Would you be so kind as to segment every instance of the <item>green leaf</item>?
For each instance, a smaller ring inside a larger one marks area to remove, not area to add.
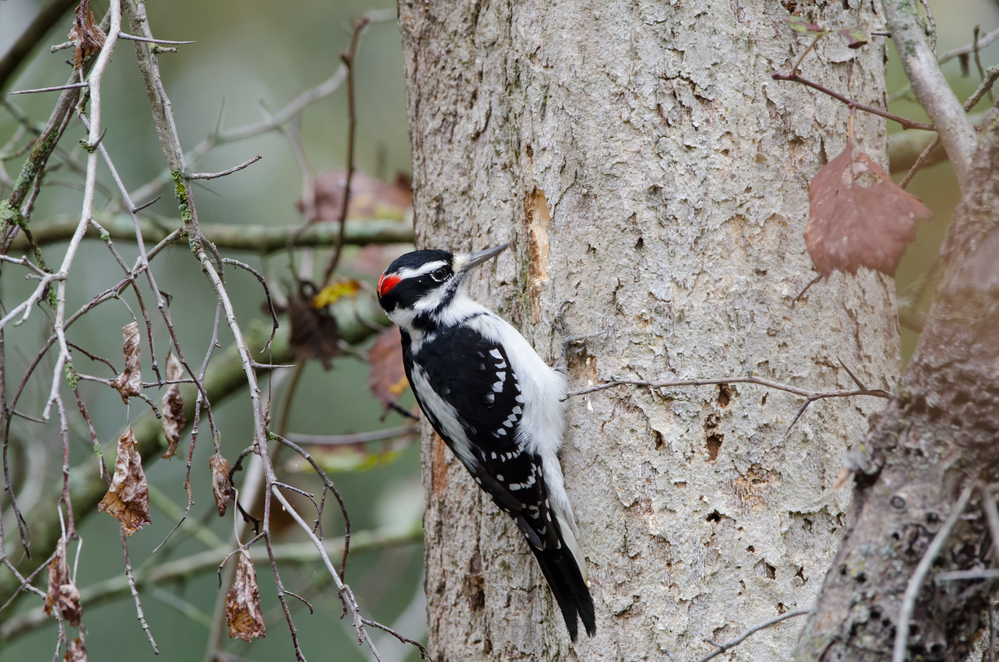
[[[822,33],[826,31],[818,25],[807,21],[803,18],[799,16],[789,16],[786,20],[792,29],[798,32],[805,33]]]
[[[869,35],[864,31],[858,28],[845,28],[837,31],[837,34],[841,36],[847,43],[848,47],[852,49],[857,49],[867,44],[869,40]]]

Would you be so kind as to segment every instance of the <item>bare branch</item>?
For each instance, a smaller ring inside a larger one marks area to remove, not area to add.
[[[919,20],[913,0],[882,0],[882,6],[907,77],[910,81],[917,100],[930,117],[953,164],[960,188],[963,190],[967,187],[971,156],[976,146],[977,138],[972,125],[960,103],[947,82],[927,41],[925,31]]]
[[[192,180],[209,180],[223,177],[234,173],[244,169],[250,165],[262,159],[262,155],[257,155],[241,164],[223,171],[215,173],[194,173],[185,175],[185,179]]]

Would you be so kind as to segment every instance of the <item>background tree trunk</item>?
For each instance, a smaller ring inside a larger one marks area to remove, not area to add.
[[[986,513],[986,502],[996,500],[988,488],[999,480],[999,333],[999,133],[999,110],[993,109],[982,124],[985,128],[971,162],[967,185],[940,253],[949,262],[918,345],[892,402],[875,420],[860,452],[851,458],[856,477],[854,512],[842,545],[823,584],[819,608],[810,617],[797,651],[797,659],[872,662],[891,659],[905,593],[919,563],[926,557],[937,534],[943,532],[945,544],[931,559],[933,572],[995,567],[996,559]],[[980,616],[993,604],[999,581],[995,577],[938,582],[927,575],[914,599],[906,651],[909,659],[965,661],[984,625]],[[975,487],[962,514],[958,495]],[[961,514],[948,531],[944,522]]]
[[[556,358],[560,341],[546,320],[568,299],[566,322],[571,335],[613,329],[568,358],[570,383],[578,388],[617,376],[652,380],[755,375],[814,389],[851,386],[840,359],[871,387],[891,388],[900,366],[892,280],[873,274],[837,275],[812,287],[795,305],[795,297],[815,276],[802,239],[811,175],[846,145],[848,108],[802,87],[771,80],[772,71],[789,71],[812,38],[793,33],[785,21],[795,2],[630,2],[509,3],[444,0],[400,0],[414,174],[417,246],[469,250],[515,241],[472,285],[472,294],[517,325],[544,355]],[[815,403],[785,436],[803,399],[756,386],[734,385],[651,391],[631,386],[571,399],[563,464],[590,563],[589,578],[597,609],[598,635],[572,646],[539,570],[515,526],[482,494],[438,439],[424,438],[429,639],[436,660],[521,659],[663,659],[668,649],[678,661],[710,652],[704,638],[721,641],[788,610],[810,607],[840,538],[851,494],[832,488],[846,450],[867,431],[867,414],[883,405],[870,398]],[[882,41],[855,51],[828,37],[805,59],[802,74],[863,102],[884,105]],[[747,640],[729,659],[774,660],[787,658],[802,623],[789,621]],[[881,28],[883,19],[853,0],[805,10],[804,17],[834,27]],[[854,129],[860,147],[884,163],[884,122],[860,115]]]

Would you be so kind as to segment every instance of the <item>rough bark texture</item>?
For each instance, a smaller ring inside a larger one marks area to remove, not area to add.
[[[942,252],[950,261],[914,355],[902,379],[897,396],[879,416],[853,460],[857,473],[853,513],[843,543],[823,584],[819,609],[811,616],[797,651],[799,659],[878,661],[891,659],[902,596],[916,567],[965,486],[976,479],[982,485],[999,481],[999,240],[999,111],[992,111],[983,125],[986,129],[974,155],[963,200],[957,210]],[[922,587],[915,604],[908,642],[908,660],[965,660],[982,625],[980,616],[994,596],[999,580],[933,581],[931,576]],[[935,561],[933,570],[964,570],[996,563],[982,505],[985,494],[979,489]]]
[[[546,321],[565,300],[570,335],[613,329],[567,358],[571,385],[578,387],[619,376],[655,380],[754,374],[815,389],[851,386],[839,358],[872,387],[892,388],[899,362],[892,282],[877,275],[837,276],[814,286],[795,305],[794,298],[814,276],[801,236],[808,209],[807,181],[846,141],[847,108],[806,88],[771,80],[772,71],[788,71],[812,38],[794,34],[785,21],[795,2],[578,1],[400,0],[414,173],[417,246],[469,250],[515,241],[472,285],[472,294],[517,325],[542,353],[556,359],[560,340]],[[803,400],[754,386],[732,385],[653,392],[629,386],[571,400],[563,464],[582,534],[597,612],[598,636],[572,645],[533,558],[513,523],[485,498],[440,441],[424,436],[429,638],[435,660],[667,659],[691,660],[712,650],[702,639],[724,641],[787,610],[810,607],[841,536],[850,493],[831,489],[850,443],[862,439],[877,399],[814,403],[788,435],[784,434]],[[882,45],[851,51],[838,39],[825,39],[805,61],[802,74],[866,103],[884,104]],[[726,659],[777,660],[788,657],[802,623],[792,620],[752,637]],[[837,27],[882,25],[882,20],[853,0],[806,7],[804,17]],[[885,127],[877,118],[858,117],[855,134],[861,147],[884,163]]]

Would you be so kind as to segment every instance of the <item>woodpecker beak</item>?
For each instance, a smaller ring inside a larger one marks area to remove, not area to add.
[[[462,276],[467,275],[473,268],[494,257],[506,249],[510,244],[504,244],[499,246],[473,253],[455,255],[453,262],[453,268],[456,273]]]

